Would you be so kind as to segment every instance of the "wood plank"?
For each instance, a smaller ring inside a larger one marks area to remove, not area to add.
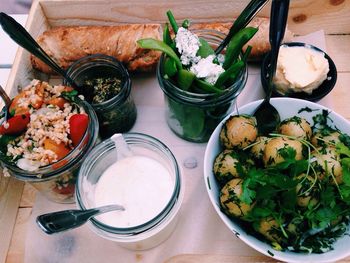
[[[290,4],[290,10],[288,16],[288,25],[291,30],[298,34],[307,34],[321,29],[325,30],[326,34],[339,34],[350,33],[350,1],[338,0],[321,1],[319,0],[293,0]]]
[[[219,263],[217,262],[224,263],[249,262],[277,262],[277,261],[273,259],[263,255],[259,256],[242,256],[226,255],[198,254],[183,254],[181,255],[177,255],[165,261],[164,263]],[[342,260],[341,262],[350,262],[350,258],[349,257],[347,258]]]
[[[23,191],[21,198],[20,204],[20,208],[28,208],[33,207],[35,203],[35,199],[37,191],[33,186],[28,183],[25,183]]]
[[[218,0],[175,0],[165,1],[161,0],[145,1],[136,0],[122,1],[116,1],[102,0],[98,1],[66,0],[42,0],[41,5],[47,17],[49,22],[52,26],[82,24],[94,24],[163,22],[166,20],[165,11],[171,9],[178,20],[189,18],[194,21],[230,21],[240,13],[249,2],[249,0],[234,1]],[[328,34],[350,33],[350,16],[348,15],[350,11],[350,1],[338,0],[323,1],[321,5],[319,0],[293,0],[290,5],[290,9],[288,23],[290,28],[297,34],[307,34],[322,29]],[[270,12],[270,2],[266,7],[262,9],[259,15],[264,16],[269,16]],[[83,13],[81,7],[84,4],[84,11]]]
[[[335,64],[338,72],[350,72],[350,54],[349,50],[350,44],[350,34],[346,35],[326,35],[326,39],[327,51],[328,55],[331,57]]]
[[[328,96],[331,96],[333,99],[333,105],[332,109],[350,121],[350,117],[349,96],[349,91],[348,87],[350,82],[350,73],[340,73],[339,72],[336,86]]]
[[[6,257],[7,253],[9,247],[13,229],[14,227],[19,205],[23,189],[23,183],[13,178],[9,178],[9,180],[6,191],[2,197],[1,195],[0,204],[0,231],[1,235],[0,250],[0,261],[1,263],[5,262]]]
[[[11,241],[6,260],[7,263],[20,263],[24,262],[25,245],[26,239],[26,235],[28,227],[30,217],[32,210],[32,208],[20,208],[17,215],[16,222]]]
[[[165,261],[164,263],[218,263],[216,262],[225,263],[246,262],[277,262],[273,259],[263,255],[259,256],[245,256],[223,255],[201,254],[183,254],[181,255],[177,255]]]

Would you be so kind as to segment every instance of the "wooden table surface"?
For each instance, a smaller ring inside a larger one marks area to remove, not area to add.
[[[344,24],[344,31],[336,34],[326,34],[327,51],[334,61],[337,67],[338,73],[338,78],[336,86],[328,96],[332,96],[333,110],[340,114],[350,121],[350,98],[349,94],[350,84],[350,29],[348,24]],[[28,224],[28,220],[31,214],[35,199],[36,190],[26,183],[23,187],[18,184],[17,189],[22,192],[18,208],[16,212],[17,214],[15,224],[11,236],[11,241],[7,252],[6,263],[19,263],[24,262],[25,249],[26,231]],[[266,261],[270,259],[262,255],[261,257],[239,258],[232,256],[208,255],[187,255],[187,257],[181,256],[170,259],[169,262],[238,262],[236,261],[244,262],[251,261],[249,262]],[[350,261],[350,256],[346,261]]]

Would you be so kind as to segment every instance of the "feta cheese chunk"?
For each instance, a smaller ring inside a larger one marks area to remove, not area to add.
[[[198,78],[204,78],[206,82],[210,83],[210,84],[214,85],[221,73],[225,71],[222,67],[223,66],[213,63],[213,61],[215,57],[214,55],[211,55],[206,58],[203,58],[198,61],[198,63],[193,65],[190,69],[190,71],[194,73]]]
[[[199,49],[200,45],[199,38],[188,30],[182,27],[180,27],[176,35],[175,39],[176,47],[181,55],[181,61],[183,65],[190,65],[191,63],[195,63],[199,61],[200,57],[196,56],[197,52]]]

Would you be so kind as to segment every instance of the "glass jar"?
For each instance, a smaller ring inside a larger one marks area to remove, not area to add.
[[[136,120],[137,114],[137,110],[131,95],[131,80],[128,72],[121,62],[110,56],[100,54],[96,54],[81,58],[70,66],[66,73],[76,82],[78,86],[83,87],[80,92],[85,98],[91,104],[97,115],[99,123],[99,129],[101,138],[107,138],[116,133],[123,133],[129,131],[133,126]],[[120,91],[115,95],[105,101],[94,103],[92,100],[92,94],[91,90],[85,90],[87,80],[106,79],[108,78],[116,78],[120,80]],[[64,84],[67,84],[65,80]]]
[[[42,167],[34,171],[30,171],[24,170],[15,165],[11,162],[9,162],[7,157],[0,150],[0,158],[3,171],[21,181],[29,183],[50,200],[59,203],[74,203],[75,199],[75,184],[79,169],[88,152],[90,152],[96,143],[98,135],[98,122],[97,117],[91,105],[84,101],[79,100],[78,106],[82,107],[89,117],[89,121],[87,129],[80,142],[68,155],[56,162]]]
[[[164,93],[165,104],[166,108],[166,120],[168,125],[173,132],[180,137],[186,140],[194,142],[207,142],[213,131],[219,123],[227,114],[231,110],[234,103],[246,84],[248,73],[246,64],[236,79],[236,81],[221,94],[211,93],[196,93],[186,91],[178,87],[168,79],[164,79],[163,64],[166,56],[163,53],[157,67],[157,78],[160,86]],[[222,41],[226,35],[214,30],[192,30],[197,36],[204,39],[215,49]]]
[[[183,197],[183,188],[181,176],[177,162],[174,156],[168,147],[158,140],[150,136],[139,133],[124,133],[123,137],[133,156],[142,156],[150,158],[162,164],[169,173],[173,182],[172,191],[170,199],[160,213],[150,220],[139,225],[128,227],[116,227],[104,224],[97,216],[90,220],[90,225],[93,231],[102,237],[116,242],[120,245],[129,249],[138,250],[148,249],[157,245],[165,240],[173,231],[176,225],[179,211]],[[77,183],[77,204],[80,209],[87,209],[95,207],[95,193],[96,187],[104,171],[118,160],[118,151],[112,139],[107,139],[95,147],[89,154],[85,160],[80,170]]]

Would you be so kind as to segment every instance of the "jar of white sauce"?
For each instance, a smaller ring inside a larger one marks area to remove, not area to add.
[[[167,146],[158,140],[148,135],[136,133],[122,134],[133,155],[118,159],[118,151],[113,140],[108,139],[99,144],[90,152],[82,166],[79,173],[77,187],[77,203],[79,208],[84,209],[111,204],[119,204],[125,206],[125,211],[116,211],[103,214],[92,219],[90,224],[94,232],[103,237],[117,242],[127,248],[137,250],[149,249],[163,242],[174,230],[178,217],[178,213],[183,197],[183,187],[180,172],[175,158]]]

